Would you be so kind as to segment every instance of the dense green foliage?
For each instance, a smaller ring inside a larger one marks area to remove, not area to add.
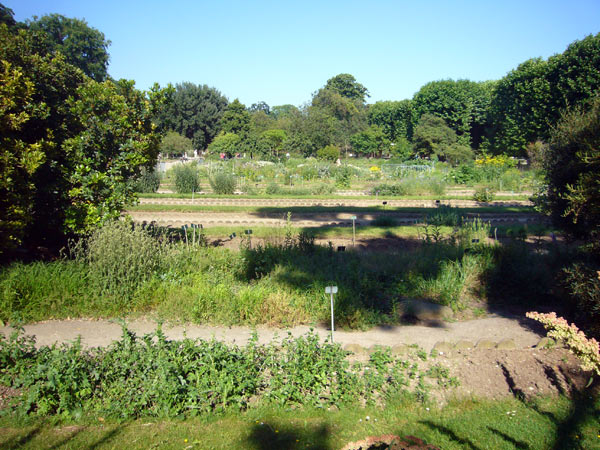
[[[79,68],[89,77],[97,81],[104,81],[109,77],[107,72],[109,57],[107,49],[110,43],[100,31],[91,27],[83,20],[72,18],[68,18],[58,14],[50,14],[27,22],[29,29],[35,32],[40,31],[46,46],[51,53],[59,52],[65,56],[67,62]]]
[[[193,150],[193,144],[191,140],[183,136],[178,133],[173,131],[168,131],[165,135],[162,140],[160,146],[160,150],[167,158],[174,157],[179,157],[189,155],[187,154]]]
[[[547,202],[555,222],[576,236],[596,240],[600,239],[600,97],[596,96],[591,102],[588,108],[577,108],[565,114],[557,126],[553,129],[544,164],[548,183]]]
[[[445,80],[427,83],[414,95],[412,106],[415,112],[414,118],[421,118],[427,114],[442,118],[451,129],[457,134],[459,144],[478,148],[484,135],[486,124],[486,118],[494,87],[494,83],[490,82],[478,83],[467,80]]]
[[[220,121],[228,104],[227,99],[217,90],[206,85],[197,85],[187,82],[176,85],[171,100],[157,114],[157,120],[162,130],[166,131],[171,130],[176,132],[192,141],[194,148],[199,149],[205,149],[212,141],[220,130]]]
[[[119,215],[123,205],[134,200],[132,180],[140,176],[142,168],[151,168],[156,160],[160,138],[151,120],[166,97],[157,87],[147,94],[136,90],[131,82],[96,82],[68,62],[60,52],[55,53],[44,32],[9,28],[3,24],[0,28],[0,47],[1,75],[4,81],[1,92],[2,160],[0,169],[1,211],[2,222],[0,239],[2,250],[19,245],[28,236],[31,245],[55,246],[65,234],[85,232],[102,222]]]
[[[21,414],[75,418],[91,413],[119,419],[142,417],[188,417],[215,411],[244,410],[261,403],[285,406],[325,407],[358,404],[362,401],[372,404],[376,401],[383,402],[413,391],[417,399],[424,400],[431,388],[426,379],[433,379],[441,386],[455,386],[459,383],[438,365],[436,370],[421,370],[415,354],[407,355],[402,359],[392,356],[389,348],[377,350],[366,364],[350,364],[346,359],[347,352],[331,342],[322,342],[314,332],[298,338],[285,337],[279,344],[258,345],[256,335],[246,347],[229,346],[222,342],[194,340],[168,341],[159,327],[154,333],[139,337],[124,327],[121,339],[106,348],[83,349],[79,340],[69,345],[35,348],[33,340],[17,333],[8,338],[0,335],[0,382],[25,391],[26,397],[15,405],[15,411]]]
[[[189,164],[178,164],[172,168],[174,179],[175,189],[177,193],[192,193],[200,191],[200,178],[198,168],[193,162]]]
[[[234,193],[236,186],[236,179],[233,174],[222,171],[217,171],[219,172],[214,173],[209,176],[209,182],[214,193],[221,195],[230,195]]]
[[[429,114],[425,114],[421,118],[415,129],[413,138],[414,144],[414,149],[418,156],[423,157],[430,158],[434,157],[442,161],[447,161],[453,166],[470,161],[474,156],[473,152],[469,146],[460,143],[456,134],[445,122],[442,118]]]

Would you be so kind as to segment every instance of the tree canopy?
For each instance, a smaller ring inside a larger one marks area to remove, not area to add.
[[[204,85],[197,85],[193,83],[185,82],[176,85],[171,101],[157,114],[157,120],[162,131],[173,130],[191,140],[196,149],[205,149],[210,144],[220,130],[220,121],[228,104],[227,100],[217,89]]]
[[[27,22],[30,30],[43,32],[44,40],[50,51],[63,53],[67,62],[79,68],[88,76],[97,81],[105,81],[108,76],[109,55],[107,50],[110,43],[100,31],[89,26],[85,20],[70,18],[57,14],[51,14]]]
[[[3,250],[22,244],[26,238],[29,245],[43,244],[53,246],[70,233],[83,233],[97,224],[119,215],[123,205],[134,199],[129,180],[139,175],[143,167],[151,168],[155,163],[160,138],[151,120],[165,98],[165,92],[157,88],[147,94],[136,90],[131,82],[96,82],[68,62],[63,54],[52,50],[42,33],[24,29],[10,28],[3,23],[0,27],[0,76],[3,82],[0,89],[0,125],[2,129],[0,153],[0,218],[0,243]]]

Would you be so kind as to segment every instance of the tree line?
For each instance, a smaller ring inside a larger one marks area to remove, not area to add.
[[[236,100],[230,103],[216,88],[184,82],[176,85],[172,101],[160,115],[158,122],[163,130],[175,132],[189,139],[188,147],[220,153],[252,153],[275,158],[284,153],[306,156],[317,156],[320,150],[330,146],[339,151],[321,153],[334,157],[338,153],[362,156],[380,156],[385,154],[407,159],[414,156],[434,158],[455,164],[473,159],[475,153],[502,154],[518,157],[527,157],[539,147],[535,142],[546,142],[564,110],[590,101],[600,87],[600,33],[572,43],[564,52],[546,59],[536,58],[525,61],[500,80],[479,82],[467,80],[440,80],[427,83],[410,99],[399,101],[380,101],[367,105],[368,90],[350,74],[340,74],[331,78],[312,95],[311,101],[301,106],[287,105],[270,106],[262,101],[247,107]]]

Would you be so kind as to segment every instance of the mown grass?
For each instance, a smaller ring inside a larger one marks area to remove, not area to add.
[[[176,449],[187,448],[210,449],[307,449],[338,450],[348,443],[383,434],[410,435],[418,437],[442,449],[512,449],[516,448],[541,449],[591,449],[600,447],[600,404],[599,400],[572,400],[562,397],[538,398],[528,404],[511,398],[497,401],[483,400],[469,400],[455,401],[442,408],[399,399],[384,407],[346,408],[331,410],[312,408],[295,409],[271,407],[262,407],[242,413],[229,413],[184,420],[141,419],[133,421],[117,422],[98,416],[81,421],[56,424],[48,420],[31,420],[19,423],[9,416],[0,419],[0,446],[4,448],[24,448],[39,449],[62,448],[125,448],[138,449],[159,448]]]

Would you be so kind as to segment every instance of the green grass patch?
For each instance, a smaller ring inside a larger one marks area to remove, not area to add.
[[[0,420],[0,446],[7,448],[49,449],[54,448],[120,448],[137,449],[160,448],[179,449],[188,447],[200,449],[309,449],[338,450],[348,443],[383,434],[412,435],[442,449],[489,448],[504,450],[517,448],[542,449],[599,448],[599,405],[597,400],[592,404],[560,398],[542,398],[530,404],[525,404],[513,399],[495,401],[475,400],[454,402],[443,408],[432,407],[399,400],[385,407],[345,408],[331,411],[312,408],[293,410],[288,408],[264,407],[242,413],[229,413],[185,420],[143,419],[133,421],[117,422],[98,416],[94,419],[55,425],[48,421],[38,420],[17,424],[9,417]]]

